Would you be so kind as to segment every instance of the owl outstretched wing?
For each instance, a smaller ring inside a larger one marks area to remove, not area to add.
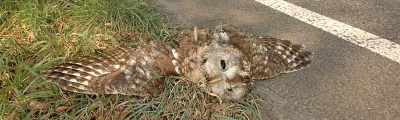
[[[164,76],[177,74],[176,73],[171,62],[172,58],[172,48],[168,45],[161,43],[154,43],[152,42],[148,44],[135,47],[119,47],[113,52],[103,56],[89,57],[81,57],[75,60],[68,61],[56,66],[51,69],[49,74],[45,78],[45,79],[56,84],[62,88],[69,91],[88,94],[118,94],[142,96],[146,96],[161,92],[164,88]]]
[[[313,52],[307,51],[303,51],[305,45],[296,45],[291,42],[287,40],[283,40],[271,37],[255,37],[249,34],[244,31],[232,26],[226,26],[222,27],[218,27],[214,34],[218,34],[220,41],[224,41],[230,44],[237,46],[240,50],[246,54],[249,59],[251,66],[252,79],[265,79],[273,77],[282,73],[288,73],[296,71],[307,67],[311,64],[312,60]]]
[[[263,79],[273,77],[280,74],[281,73],[288,73],[303,69],[307,67],[311,64],[313,60],[312,61],[313,52],[307,51],[303,51],[304,47],[304,45],[295,45],[291,42],[287,40],[282,40],[270,37],[264,37],[260,38],[256,38],[256,43],[254,44],[260,43],[259,47],[261,48],[260,45],[266,48],[266,54],[261,54],[263,58],[265,55],[265,59],[261,66],[268,68],[263,71],[261,67],[261,69],[257,69],[257,67],[253,70],[254,76],[257,79]],[[264,71],[269,70],[266,72]]]

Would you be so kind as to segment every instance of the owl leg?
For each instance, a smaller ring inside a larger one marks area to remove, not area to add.
[[[222,99],[216,94],[211,92],[207,92],[208,95],[213,96],[217,98],[220,104],[222,104]]]

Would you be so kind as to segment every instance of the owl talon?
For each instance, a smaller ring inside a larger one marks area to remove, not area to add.
[[[207,92],[208,95],[213,96],[217,98],[220,104],[222,104],[222,99],[216,94],[211,92]]]

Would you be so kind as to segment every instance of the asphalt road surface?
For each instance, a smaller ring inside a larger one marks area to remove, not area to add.
[[[262,103],[264,119],[305,119],[309,120],[316,119],[400,119],[400,63],[374,52],[347,41],[337,36],[288,15],[254,0],[153,0],[155,8],[168,14],[173,22],[184,27],[199,25],[213,27],[223,21],[246,30],[254,35],[265,35],[292,41],[299,44],[305,44],[307,50],[315,51],[314,62],[309,68],[288,74],[281,75],[272,79],[257,81],[256,87],[263,90],[259,94],[266,102]],[[319,14],[352,26],[386,39],[400,45],[400,0],[394,0],[285,0],[288,2]]]

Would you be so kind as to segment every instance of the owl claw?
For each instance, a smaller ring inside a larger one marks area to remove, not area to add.
[[[220,104],[222,104],[222,99],[216,94],[211,92],[207,92],[208,95],[213,96],[217,98]]]

